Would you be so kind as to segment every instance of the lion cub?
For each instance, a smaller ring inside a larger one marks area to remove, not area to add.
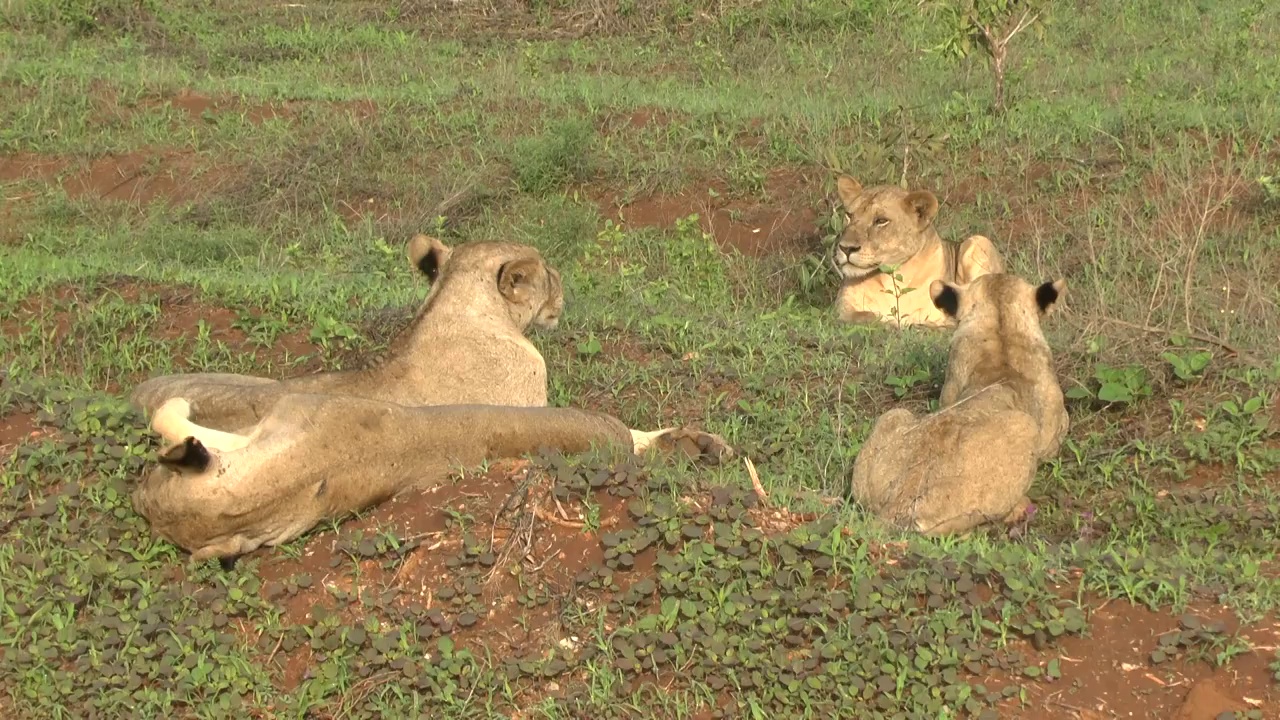
[[[839,196],[845,211],[845,229],[833,249],[831,259],[842,280],[835,302],[836,315],[842,322],[861,323],[878,321],[893,324],[939,327],[951,325],[953,321],[926,298],[924,290],[935,280],[966,284],[985,274],[1004,272],[1003,259],[990,240],[982,235],[972,235],[959,245],[942,240],[932,224],[939,206],[937,198],[927,190],[908,191],[895,186],[883,185],[864,189],[858,181],[846,174],[837,178]],[[896,266],[903,279],[898,289],[917,288],[895,299],[893,278],[879,270],[882,265]]]
[[[1014,275],[988,273],[964,287],[936,279],[928,288],[935,307],[959,322],[950,343],[949,363],[938,412],[920,418],[904,408],[891,410],[878,419],[855,461],[851,481],[851,497],[887,522],[931,535],[966,531],[991,521],[1015,522],[1029,505],[1025,494],[1033,480],[1040,461],[1056,454],[1070,424],[1060,386],[1053,371],[1051,352],[1039,323],[1066,291],[1064,279],[1035,286]]]

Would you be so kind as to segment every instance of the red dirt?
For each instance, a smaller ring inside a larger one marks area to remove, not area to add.
[[[680,119],[684,116],[677,112],[666,109],[654,107],[640,107],[624,112],[609,113],[597,127],[603,134],[611,134],[644,129],[651,126],[666,126]]]
[[[1018,674],[987,678],[988,688],[999,688],[1011,684],[1021,687],[1026,696],[1025,708],[1015,698],[1003,704],[1001,717],[1067,720],[1114,718],[1173,718],[1191,720],[1212,720],[1226,710],[1262,709],[1267,717],[1280,717],[1280,693],[1267,666],[1273,657],[1269,650],[1256,649],[1233,658],[1216,670],[1203,660],[1184,658],[1153,665],[1148,658],[1162,635],[1179,628],[1179,615],[1158,612],[1122,601],[1104,603],[1091,615],[1086,636],[1065,636],[1055,648],[1038,653],[1022,642],[1014,644],[1027,665],[1045,666],[1050,659],[1059,658],[1060,680],[1031,680]],[[1240,632],[1253,648],[1274,648],[1280,638],[1280,626],[1264,624]],[[1216,607],[1193,607],[1186,612],[1206,622],[1222,620],[1228,637],[1240,627],[1229,613]]]
[[[434,593],[451,584],[458,575],[445,562],[459,553],[463,543],[458,527],[449,525],[449,510],[468,516],[467,527],[485,546],[492,532],[498,545],[512,533],[508,517],[493,524],[498,513],[524,476],[525,461],[496,462],[486,474],[465,474],[454,483],[399,497],[344,525],[340,535],[321,531],[308,541],[300,560],[274,554],[258,568],[264,583],[282,582],[299,573],[310,573],[314,584],[289,598],[284,606],[294,622],[304,621],[318,604],[358,619],[360,615],[344,611],[326,588],[332,586],[362,594],[395,589],[397,605],[419,604],[429,610],[439,604]],[[527,501],[537,512],[529,553],[522,560],[516,555],[494,565],[494,575],[481,585],[487,612],[472,628],[454,628],[450,635],[455,642],[481,646],[500,655],[526,652],[558,642],[554,617],[559,610],[555,602],[527,608],[517,602],[518,595],[529,590],[531,578],[561,597],[572,588],[574,575],[603,561],[598,534],[632,526],[621,499],[600,492],[593,497],[600,505],[600,530],[590,532],[582,527],[581,505],[565,502],[563,515],[548,493],[549,479],[541,478],[531,486]],[[382,564],[385,558],[359,561],[359,587],[352,587],[349,558],[336,546],[340,537],[375,537],[383,532],[422,540],[393,573]],[[299,682],[310,649],[302,646],[284,661],[286,688]],[[634,575],[641,576],[651,570],[657,552],[652,548],[636,556]],[[521,563],[524,586],[507,569]]]
[[[197,189],[193,179],[191,156],[190,152],[168,149],[143,149],[123,155],[108,155],[94,160],[87,169],[65,180],[61,185],[70,197],[77,197],[89,195],[108,200],[116,200],[138,204],[148,203],[157,198],[173,203],[190,199]]]
[[[0,183],[14,183],[30,179],[45,181],[53,180],[68,164],[65,159],[24,152],[6,156],[0,156]],[[12,198],[6,197],[5,202],[12,201]]]
[[[671,228],[678,219],[697,213],[702,230],[710,234],[723,250],[735,249],[745,255],[758,257],[773,254],[795,255],[811,252],[822,237],[817,225],[819,214],[812,205],[819,196],[812,169],[782,168],[770,172],[765,182],[766,202],[731,198],[723,182],[708,183],[715,196],[703,184],[674,195],[656,195],[621,204],[617,194],[593,193],[602,215],[620,222],[627,228],[648,227]]]
[[[0,418],[0,455],[5,455],[14,447],[38,433],[38,426],[36,422],[34,413],[15,412]]]
[[[36,181],[48,184],[58,183],[70,198],[91,197],[124,202],[138,206],[153,202],[177,204],[197,199],[214,191],[233,175],[225,170],[210,171],[200,168],[195,154],[184,148],[146,147],[124,154],[108,154],[87,162],[79,162],[63,157],[21,153],[0,158],[0,179],[2,183]],[[5,192],[3,210],[17,210],[22,202],[35,197],[38,193]]]
[[[207,115],[234,114],[243,115],[249,122],[256,125],[274,119],[290,119],[296,112],[295,104],[282,102],[248,103],[234,97],[213,97],[184,88],[172,96],[156,98],[148,98],[139,104],[144,108],[156,108],[168,105],[183,112],[191,122],[204,121]]]

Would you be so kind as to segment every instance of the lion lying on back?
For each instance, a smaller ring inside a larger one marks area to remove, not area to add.
[[[930,535],[962,533],[986,522],[1018,520],[1028,505],[1026,494],[1040,462],[1056,454],[1070,424],[1061,389],[1053,371],[1051,353],[1039,323],[1065,291],[1065,281],[1047,282],[1035,287],[1013,275],[988,273],[964,287],[937,280],[928,288],[935,306],[959,322],[950,344],[949,364],[938,411],[920,418],[904,408],[891,410],[878,419],[856,459],[851,478],[851,498],[886,521]]]
[[[523,333],[528,326],[554,327],[564,307],[560,275],[530,246],[500,243],[472,243],[452,251],[437,240],[418,235],[409,245],[409,260],[435,282],[418,315],[393,343],[388,358],[369,370],[313,374],[279,381],[231,374],[172,375],[148,380],[130,398],[152,417],[152,426],[171,445],[133,494],[134,506],[157,534],[193,552],[193,558],[230,558],[258,547],[290,540],[322,520],[363,509],[406,489],[428,487],[441,481],[450,467],[522,455],[545,447],[572,454],[594,445],[624,447],[638,454],[653,446],[716,462],[735,454],[721,437],[701,431],[669,428],[647,432],[630,430],[610,416],[578,410],[546,408],[546,362]]]
[[[154,415],[151,426],[170,445],[160,454],[160,462],[133,492],[133,507],[149,521],[153,532],[191,552],[193,561],[216,557],[226,561],[264,545],[273,546],[292,540],[321,522],[374,506],[408,489],[426,489],[445,481],[456,467],[474,467],[487,460],[514,458],[546,448],[569,454],[596,448],[642,453],[651,447],[716,458],[733,454],[716,436],[692,430],[634,432],[610,415],[578,409],[460,405],[412,407],[352,396],[287,394],[274,403],[263,419],[245,434],[225,433],[190,422],[190,407],[183,399],[168,400]]]
[[[865,189],[852,177],[842,174],[837,181],[838,192],[845,211],[845,229],[832,251],[832,262],[843,279],[835,302],[837,317],[844,322],[882,322],[902,325],[947,326],[952,320],[935,307],[925,293],[935,279],[965,285],[984,274],[1004,272],[1003,259],[990,240],[982,235],[973,235],[959,245],[942,240],[932,224],[938,209],[937,197],[925,190],[910,191],[894,186],[878,186]],[[894,298],[894,279],[880,270],[882,265],[895,266],[903,279],[898,284],[900,297]],[[905,288],[915,288],[913,292],[900,293]]]

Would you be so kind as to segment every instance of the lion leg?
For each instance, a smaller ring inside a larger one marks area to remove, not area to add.
[[[999,274],[1005,272],[1005,264],[1001,254],[990,239],[982,235],[973,235],[963,241],[959,249],[959,271],[957,281],[962,284],[966,284],[983,275],[990,274]]]
[[[188,438],[194,438],[203,446],[217,451],[226,452],[242,449],[248,445],[250,440],[247,436],[207,428],[190,421],[191,409],[190,405],[184,398],[171,398],[158,408],[151,421],[151,429],[172,445],[186,444]],[[169,455],[175,448],[170,448],[164,455]]]
[[[233,568],[237,559],[244,553],[242,540],[239,535],[216,543],[202,546],[191,553],[190,560],[194,563],[199,563],[211,558],[217,558],[223,570],[228,571]]]
[[[703,461],[713,464],[718,464],[735,456],[735,451],[724,438],[716,434],[688,428],[677,428],[659,432],[651,441],[652,446],[665,453],[682,452],[689,460]]]
[[[667,428],[649,432],[629,429],[633,443],[633,453],[637,455],[644,454],[653,444],[655,440],[674,429],[675,428]]]
[[[857,287],[846,283],[841,286],[837,293],[834,304],[834,310],[836,317],[839,322],[850,324],[873,325],[882,321],[881,316],[876,312],[860,309],[864,300]]]

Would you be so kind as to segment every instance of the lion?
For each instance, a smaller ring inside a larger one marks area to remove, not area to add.
[[[888,523],[930,535],[965,533],[987,522],[1013,523],[1023,517],[1030,503],[1026,496],[1040,462],[1056,455],[1070,424],[1062,390],[1053,370],[1051,353],[1040,324],[1066,291],[1065,279],[1034,286],[1018,276],[1000,273],[982,275],[964,287],[938,279],[930,284],[929,293],[936,307],[958,322],[950,343],[948,366],[937,412],[920,418],[904,408],[889,410],[877,420],[853,465],[850,497]]]
[[[409,261],[433,282],[430,293],[412,323],[396,337],[386,358],[365,370],[323,373],[278,381],[235,374],[170,375],[146,381],[131,394],[131,401],[152,417],[152,427],[172,446],[161,453],[161,462],[134,491],[135,507],[161,535],[186,548],[207,549],[197,557],[235,558],[225,548],[253,548],[295,537],[320,520],[374,504],[406,488],[429,486],[440,479],[434,468],[534,451],[543,445],[574,453],[595,442],[616,447],[621,442],[638,454],[653,445],[717,463],[736,454],[724,439],[708,432],[670,427],[652,431],[629,430],[614,418],[578,410],[547,408],[545,360],[523,333],[527,327],[556,328],[564,306],[561,276],[529,246],[501,243],[477,243],[451,249],[439,241],[419,234],[408,244]],[[420,429],[418,455],[405,455],[407,431],[389,430],[389,441],[366,427]],[[311,478],[326,496],[324,503],[298,495],[299,478]],[[191,471],[206,454],[217,468],[207,473]],[[318,466],[312,456],[329,460]]]
[[[349,395],[409,405],[487,404],[538,407],[547,405],[547,370],[543,356],[524,334],[530,328],[549,330],[556,328],[565,305],[561,275],[530,245],[481,241],[452,248],[437,239],[418,233],[407,244],[408,261],[431,282],[430,292],[414,317],[392,341],[385,356],[361,369],[315,373],[278,380],[230,373],[199,373],[166,375],[144,381],[131,393],[130,402],[148,416],[168,400],[179,396],[190,402],[193,420],[208,427],[230,431],[249,427],[258,422],[278,399],[289,392]]]
[[[849,323],[881,322],[901,326],[948,327],[954,322],[931,303],[919,289],[927,289],[934,280],[963,284],[971,283],[983,274],[1004,272],[1004,260],[989,238],[974,234],[958,245],[943,241],[932,224],[939,206],[937,198],[927,190],[910,191],[886,184],[865,189],[855,178],[841,173],[837,180],[837,189],[845,214],[845,229],[832,250],[831,260],[842,281],[834,304],[838,320]],[[881,270],[882,266],[896,267],[902,281],[896,280]]]
[[[154,414],[151,426],[170,446],[159,454],[159,462],[132,493],[133,505],[159,536],[190,552],[193,562],[216,557],[227,568],[242,554],[292,540],[319,524],[378,504],[406,490],[431,488],[445,481],[454,467],[474,467],[488,460],[518,457],[545,448],[568,454],[610,448],[641,454],[653,447],[666,451],[679,450],[720,461],[734,453],[714,435],[687,430],[632,431],[611,415],[579,409],[482,405],[443,405],[412,407],[356,396],[290,393],[280,397],[246,434],[222,432],[190,422],[191,406],[182,398],[169,399]]]

